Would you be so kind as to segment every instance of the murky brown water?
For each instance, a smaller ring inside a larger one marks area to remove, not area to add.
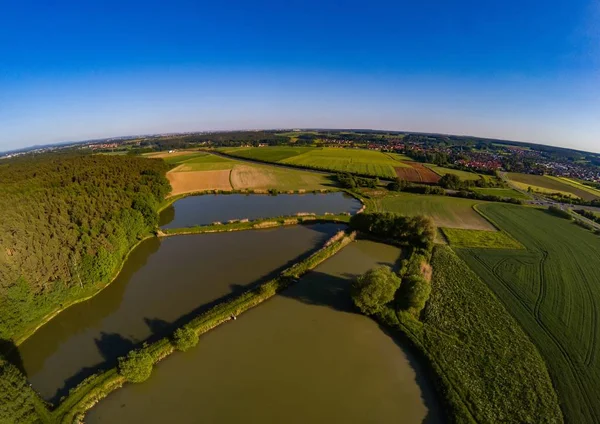
[[[276,196],[235,194],[225,195],[204,195],[187,197],[179,200],[165,209],[160,215],[159,225],[163,228],[178,228],[199,225],[206,225],[216,221],[225,222],[232,219],[255,219],[268,217],[287,216],[302,212],[319,214],[348,212],[354,213],[361,208],[361,202],[341,191],[336,193],[291,195],[287,194],[281,194]]]
[[[216,300],[240,291],[260,280],[272,277],[275,273],[321,245],[342,227],[334,224],[319,224],[266,230],[184,236],[146,240],[132,252],[119,276],[111,285],[90,300],[70,307],[41,328],[18,348],[28,379],[44,398],[55,400],[101,366],[112,363],[141,341],[166,334],[188,314],[200,312]]]
[[[397,248],[361,240],[352,244],[308,274],[284,293],[202,336],[197,347],[185,353],[177,353],[157,365],[150,379],[143,384],[129,384],[113,393],[90,411],[86,419],[88,423],[128,423],[133,422],[156,423],[174,422],[181,423],[404,423],[439,422],[439,410],[430,386],[419,377],[422,372],[406,351],[380,329],[374,321],[354,312],[349,299],[348,287],[352,278],[379,264],[394,264],[400,253]]]

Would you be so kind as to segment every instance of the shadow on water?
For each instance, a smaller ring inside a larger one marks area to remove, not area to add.
[[[350,292],[351,283],[358,275],[346,273],[341,277],[316,271],[311,271],[304,276],[298,285],[293,286],[278,295],[297,300],[305,304],[328,307],[336,311],[360,314],[351,301]],[[440,402],[441,396],[435,390],[436,385],[434,375],[427,364],[425,358],[405,335],[378,324],[379,328],[393,341],[406,356],[412,369],[415,370],[415,382],[419,386],[422,400],[427,410],[427,414],[422,423],[432,424],[443,423],[447,421],[443,415]],[[377,264],[395,268],[398,264],[381,262]]]
[[[443,406],[440,402],[444,395],[439,391],[435,389],[439,387],[433,371],[422,354],[402,332],[393,330],[378,323],[379,328],[405,353],[411,367],[415,372],[415,380],[420,389],[421,398],[427,410],[427,414],[421,423],[428,424],[432,424],[447,423],[448,421],[443,413]]]
[[[27,376],[20,353],[13,341],[5,339],[0,338],[0,358],[4,359],[14,365],[23,375]]]
[[[201,305],[171,322],[154,317],[145,317],[144,321],[150,330],[151,335],[143,340],[138,340],[119,333],[102,333],[100,337],[95,339],[96,346],[104,361],[94,366],[83,368],[65,381],[63,386],[57,390],[54,396],[48,400],[55,404],[72,389],[88,377],[96,373],[116,366],[119,357],[126,355],[130,350],[141,347],[145,343],[153,343],[165,337],[170,337],[176,329],[187,323],[194,318],[206,312],[217,305],[237,297],[244,292],[276,277],[285,269],[306,258],[319,249],[324,241],[335,234],[339,230],[347,227],[342,224],[312,224],[306,226],[314,231],[323,234],[316,243],[314,247],[249,284],[230,284],[230,293],[215,300]]]

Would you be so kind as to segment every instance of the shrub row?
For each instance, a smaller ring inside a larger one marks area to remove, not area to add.
[[[287,225],[304,224],[311,224],[323,222],[346,223],[350,221],[350,213],[343,213],[341,214],[334,214],[316,215],[310,214],[278,217],[252,220],[252,221],[246,219],[236,220],[226,223],[215,223],[208,225],[180,228],[158,230],[157,234],[160,236],[169,236],[187,234],[194,234],[236,231],[269,228]]]
[[[500,202],[515,204],[522,204],[524,203],[520,200],[508,197],[504,197],[484,194],[462,188],[457,191],[447,191],[441,186],[418,184],[409,183],[403,180],[398,180],[387,185],[388,190],[392,191],[405,192],[417,194],[436,195],[446,195],[452,197],[465,198],[477,200]]]

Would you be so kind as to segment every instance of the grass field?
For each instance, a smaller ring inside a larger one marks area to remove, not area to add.
[[[407,215],[423,215],[430,216],[439,227],[458,228],[482,230],[495,230],[494,226],[473,209],[473,206],[482,202],[475,200],[449,197],[432,195],[422,195],[406,193],[400,193],[396,194],[391,194],[382,198],[370,200],[370,207],[376,211],[384,211],[395,212]]]
[[[176,172],[202,171],[232,169],[236,162],[223,157],[209,154],[203,154],[205,155],[198,156],[179,162],[178,168],[176,168]]]
[[[588,200],[592,200],[598,198],[593,194],[580,188],[568,184],[558,179],[554,179],[548,176],[534,175],[515,173],[507,173],[507,177],[520,188],[526,190],[530,185],[534,191],[539,191],[543,193],[554,193],[556,192],[566,194]]]
[[[327,175],[305,171],[237,161],[206,153],[201,153],[189,158],[180,155],[180,160],[174,162],[177,166],[166,174],[173,188],[171,195],[210,190],[242,190],[246,189],[266,191],[273,188],[280,191],[301,190],[312,191],[332,188],[331,182]],[[174,157],[168,159],[178,159]]]
[[[440,229],[451,247],[456,248],[464,248],[468,247],[475,248],[498,249],[525,249],[520,243],[503,231],[495,231],[473,230],[449,228]]]
[[[394,168],[401,167],[411,167],[404,162],[405,156],[392,153],[384,153],[377,151],[358,149],[327,148],[293,147],[264,147],[262,148],[226,148],[220,150],[225,153],[249,159],[253,159],[292,165],[335,172],[350,172],[390,179],[394,179],[396,175]]]
[[[482,178],[480,174],[459,170],[449,168],[441,167],[436,165],[430,164],[425,165],[438,175],[443,176],[449,174],[457,175],[461,180],[478,180]]]
[[[562,419],[556,396],[545,365],[535,347],[514,319],[486,286],[448,246],[437,246],[434,251],[431,263],[433,268],[432,291],[422,315],[422,326],[413,329],[415,335],[419,336],[422,345],[452,384],[454,393],[449,394],[462,399],[473,422],[484,423],[561,423]],[[467,422],[472,421],[458,415],[455,422]]]
[[[473,190],[478,193],[486,195],[491,195],[508,198],[512,198],[522,200],[530,200],[530,197],[516,190],[508,188],[474,188]]]
[[[493,222],[525,246],[527,250],[519,252],[503,250],[481,249],[457,249],[458,253],[498,296],[521,325],[538,348],[547,365],[559,398],[566,421],[574,423],[600,423],[600,357],[598,340],[600,336],[600,269],[598,262],[600,255],[600,238],[568,221],[553,216],[542,210],[526,207],[502,204],[490,204],[479,207]]]

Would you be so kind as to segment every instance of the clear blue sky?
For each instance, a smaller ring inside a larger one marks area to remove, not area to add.
[[[290,127],[369,128],[464,134],[530,141],[600,151],[600,4],[599,0],[411,1],[159,1],[0,1],[0,151],[34,144],[132,134],[199,130]]]

